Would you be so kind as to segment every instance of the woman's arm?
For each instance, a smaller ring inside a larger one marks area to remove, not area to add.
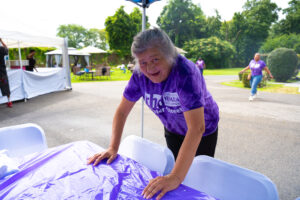
[[[0,41],[3,47],[7,49],[7,48],[6,44],[2,41],[2,38],[0,38]]]
[[[184,115],[187,124],[188,130],[186,134],[185,138],[179,151],[177,159],[174,167],[171,173],[176,175],[181,179],[179,180],[183,181],[186,175],[195,156],[196,152],[201,140],[203,134],[205,130],[204,112],[204,108],[202,107],[197,109],[196,109],[185,112]]]
[[[273,78],[273,76],[267,66],[263,69],[269,74],[269,75],[272,80]]]
[[[240,73],[243,73],[249,69],[251,68],[248,66],[246,67],[242,70],[241,69]]]
[[[204,111],[203,107],[196,109],[185,112],[184,114],[188,129],[184,140],[181,147],[174,167],[172,171],[169,175],[163,177],[159,177],[152,180],[150,182],[143,192],[142,195],[147,198],[150,198],[158,192],[161,191],[157,198],[157,199],[161,199],[168,191],[176,189],[181,183],[184,179],[186,175],[195,156],[196,152],[201,140],[203,134],[205,130]]]
[[[96,154],[88,159],[88,164],[94,163],[94,166],[98,165],[98,163],[102,160],[106,158],[108,158],[107,164],[111,163],[115,158],[116,158],[123,130],[127,117],[130,112],[135,104],[135,102],[128,101],[125,97],[123,97],[120,104],[117,109],[115,113],[112,125],[112,134],[109,147],[107,150],[101,153]]]

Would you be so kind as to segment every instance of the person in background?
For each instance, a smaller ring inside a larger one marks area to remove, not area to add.
[[[206,68],[206,66],[204,60],[200,57],[196,62],[196,66],[200,69],[201,73],[202,75],[203,73],[204,68]]]
[[[205,81],[202,75],[193,62],[182,56],[178,53],[174,45],[166,33],[160,29],[154,28],[142,32],[135,36],[131,49],[132,54],[135,59],[136,69],[132,75],[124,91],[122,100],[115,113],[112,125],[112,135],[110,145],[106,151],[98,153],[88,159],[88,164],[98,165],[101,160],[106,159],[108,164],[116,158],[124,126],[128,115],[137,101],[142,97],[145,101],[146,105],[154,112],[161,121],[164,127],[165,137],[167,145],[172,152],[176,160],[175,165],[170,174],[156,178],[150,181],[142,194],[147,199],[151,198],[158,192],[157,199],[161,199],[167,192],[176,189],[183,181],[196,155],[207,155],[213,157],[214,155],[217,142],[219,115],[219,109],[217,104],[207,89]]]
[[[240,71],[240,73],[243,73],[249,69],[251,70],[251,77],[248,77],[248,79],[250,78],[251,93],[249,99],[249,101],[253,101],[256,98],[257,94],[257,88],[258,84],[262,81],[263,75],[262,70],[264,70],[267,72],[271,79],[273,79],[273,77],[270,71],[266,65],[264,61],[260,60],[260,55],[261,54],[257,53],[254,55],[254,59],[252,59],[247,67]]]
[[[8,49],[6,45],[2,40],[0,37],[0,44],[3,46],[0,46],[0,88],[2,95],[3,96],[7,96],[8,100],[7,105],[7,107],[12,108],[12,103],[10,100],[10,91],[8,78],[6,69],[4,57],[7,55],[8,55]]]
[[[29,61],[29,65],[27,66],[26,67],[26,71],[33,71],[34,68],[37,72],[37,70],[36,67],[35,69],[36,61],[34,57],[35,53],[36,53],[35,50],[30,50],[29,54],[27,56],[27,60]]]

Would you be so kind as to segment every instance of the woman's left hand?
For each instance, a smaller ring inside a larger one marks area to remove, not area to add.
[[[169,174],[169,175],[157,177],[154,179],[152,179],[143,191],[142,194],[144,198],[149,199],[153,197],[157,192],[161,192],[160,193],[157,197],[156,200],[160,200],[167,192],[176,189],[181,183],[181,179],[180,181],[179,177],[174,174]]]

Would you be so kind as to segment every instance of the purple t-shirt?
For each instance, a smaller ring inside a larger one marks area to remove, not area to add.
[[[250,61],[249,66],[251,70],[251,75],[253,76],[262,75],[262,71],[265,67],[266,66],[265,62],[261,60],[257,61],[257,63],[254,59]]]
[[[219,118],[219,108],[206,87],[205,81],[199,70],[195,65],[195,64],[184,57],[179,55],[167,79],[160,83],[154,83],[141,73],[134,72],[124,91],[123,96],[128,100],[133,102],[138,101],[140,97],[144,98],[145,102],[148,106],[160,119],[167,130],[181,135],[185,135],[187,131],[187,125],[184,117],[183,112],[202,107],[204,107],[205,129],[204,135],[208,135],[212,133],[217,129]]]
[[[203,60],[199,61],[200,60],[197,60],[196,65],[199,69],[203,69],[204,68],[204,64],[205,64]]]

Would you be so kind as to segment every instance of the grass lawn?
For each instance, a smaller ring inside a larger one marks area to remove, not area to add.
[[[293,94],[300,94],[300,92],[298,92],[298,88],[296,87],[292,87],[284,86],[284,84],[275,84],[268,82],[267,85],[267,87],[263,88],[258,88],[258,91],[263,91],[276,93]],[[242,82],[238,80],[234,80],[234,81],[225,82],[221,83],[223,85],[235,87],[247,89],[251,90],[249,89],[251,88],[244,88]]]
[[[116,81],[129,80],[132,74],[131,72],[127,70],[125,74],[124,74],[122,70],[116,68],[112,68],[111,77],[112,78],[104,77],[97,77],[92,80],[91,74],[87,75],[83,75],[80,77],[78,76],[74,76],[72,72],[71,74],[71,82],[74,83],[86,82],[105,81]],[[205,69],[204,71],[204,75],[238,75],[239,71],[243,70],[241,69],[243,68],[229,68],[227,69]]]
[[[94,77],[94,80],[92,80],[92,75],[90,74],[85,74],[81,76],[76,76],[71,73],[71,82],[74,83],[87,82],[112,81],[118,81],[129,80],[132,74],[129,70],[126,70],[126,73],[123,73],[123,71],[119,69],[115,68],[112,68],[111,71],[111,77],[105,77],[107,76],[99,77]]]
[[[244,68],[229,68],[225,69],[204,69],[204,75],[238,75],[238,73]]]

